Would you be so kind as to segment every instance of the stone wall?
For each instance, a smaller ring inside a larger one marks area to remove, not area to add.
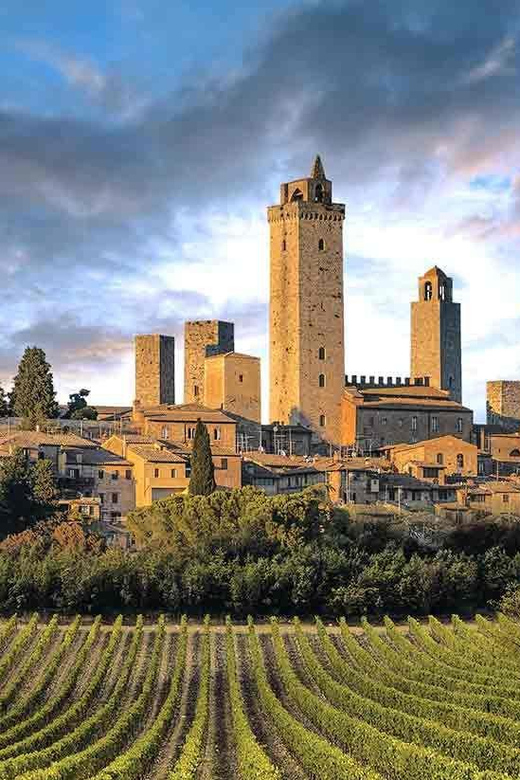
[[[514,432],[520,430],[520,381],[489,381],[487,384],[487,425],[499,425],[506,432]]]
[[[175,404],[175,337],[156,334],[149,335],[139,335],[135,337],[135,397],[143,407],[155,406],[161,404]]]
[[[207,320],[203,321],[185,322],[184,343],[184,403],[199,403],[205,406],[204,389],[204,366],[206,357],[234,351],[234,324],[216,320]]]
[[[228,353],[206,358],[205,365],[204,392],[205,404],[211,408],[219,408],[260,424],[261,418],[261,391],[260,358],[236,353]]]

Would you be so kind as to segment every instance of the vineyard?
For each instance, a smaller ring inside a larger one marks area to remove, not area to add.
[[[383,629],[362,621],[362,628],[351,629],[344,620],[337,625],[278,624],[242,626],[186,623],[172,625],[161,618],[151,627],[139,617],[130,627],[119,618],[109,627],[98,619],[86,626],[79,617],[65,627],[54,618],[44,625],[35,614],[27,623],[13,618],[0,624],[0,779],[47,780],[91,778],[98,780],[175,780],[232,778],[269,780],[406,778],[412,780],[495,780],[520,777],[520,625],[500,614],[495,622],[479,616],[471,626],[454,617],[448,626],[431,617],[427,625],[410,619],[404,628],[387,618]]]

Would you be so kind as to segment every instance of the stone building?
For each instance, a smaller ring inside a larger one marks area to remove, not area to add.
[[[487,424],[493,426],[499,426],[505,433],[520,431],[520,381],[487,381]]]
[[[185,322],[184,335],[184,404],[195,403],[207,405],[204,395],[204,374],[206,357],[234,352],[234,327],[233,323],[215,320]]]
[[[477,446],[451,434],[411,444],[399,444],[385,448],[388,459],[399,472],[411,474],[419,479],[430,480],[438,480],[439,484],[443,484],[445,475],[476,476],[478,472],[478,451]]]
[[[460,403],[462,399],[461,334],[461,325],[460,304],[453,302],[453,282],[443,271],[435,266],[419,279],[419,300],[411,304],[411,377],[429,377],[431,386],[449,391],[452,399]]]
[[[236,420],[228,416],[221,409],[212,409],[196,404],[185,404],[174,406],[165,406],[143,410],[142,433],[161,440],[187,443],[191,445],[194,439],[197,422],[201,420],[207,427],[212,447],[216,446],[235,452],[236,448],[236,434],[237,424]]]
[[[233,352],[206,357],[204,368],[204,394],[205,404],[211,408],[220,408],[255,422],[261,423],[261,379],[260,358]]]
[[[339,444],[341,427],[340,407],[344,381],[343,229],[345,205],[332,202],[332,182],[326,178],[321,160],[317,156],[310,177],[282,184],[280,194],[280,204],[268,208],[270,237],[270,421],[285,424],[301,424],[311,427],[317,439]]]
[[[406,379],[404,385],[399,378],[394,382],[391,377],[385,382],[381,376],[376,383],[375,377],[366,378],[348,377],[342,404],[342,443],[363,452],[372,452],[390,444],[413,443],[450,434],[466,441],[471,441],[473,412],[452,399],[448,391],[429,386],[427,378],[416,379],[414,384],[410,384],[410,379]]]
[[[156,334],[151,335],[136,335],[135,340],[135,399],[144,407],[175,403],[175,337]]]

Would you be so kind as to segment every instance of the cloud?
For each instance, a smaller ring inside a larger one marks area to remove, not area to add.
[[[321,152],[338,197],[348,202],[346,233],[348,281],[347,324],[357,362],[369,351],[374,362],[390,360],[378,334],[394,326],[401,373],[406,373],[408,303],[417,277],[436,254],[460,282],[481,293],[487,267],[499,275],[511,260],[518,222],[514,196],[510,204],[490,209],[488,201],[477,201],[469,180],[477,173],[502,173],[516,167],[520,105],[516,41],[520,24],[517,0],[501,0],[499,14],[493,1],[450,3],[446,0],[375,0],[369,8],[360,0],[303,3],[277,15],[268,30],[247,48],[241,69],[186,77],[180,87],[163,86],[161,100],[146,95],[135,112],[125,109],[135,97],[117,74],[104,71],[93,59],[35,42],[22,42],[27,55],[46,62],[106,113],[95,120],[77,114],[46,116],[6,108],[0,115],[0,233],[3,249],[1,264],[14,318],[4,329],[15,339],[56,333],[53,317],[67,322],[71,343],[67,367],[88,363],[83,337],[103,320],[102,332],[91,332],[93,349],[113,332],[115,343],[138,331],[172,327],[202,311],[240,317],[252,345],[266,337],[267,241],[263,209],[276,198],[278,183],[306,173],[317,150]],[[386,284],[383,300],[367,274],[372,264]],[[352,253],[368,259],[355,275],[348,266]],[[485,307],[493,322],[500,319],[500,300]],[[473,257],[479,257],[478,282],[472,279]],[[495,295],[510,299],[511,293],[490,285]],[[349,371],[370,372],[362,366],[351,365]]]

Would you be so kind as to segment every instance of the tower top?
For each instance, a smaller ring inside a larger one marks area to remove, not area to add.
[[[424,275],[419,278],[419,301],[434,301],[453,302],[453,280],[438,267],[434,266],[427,271]]]
[[[319,153],[315,158],[311,171],[311,178],[316,179],[326,179],[324,168]]]

